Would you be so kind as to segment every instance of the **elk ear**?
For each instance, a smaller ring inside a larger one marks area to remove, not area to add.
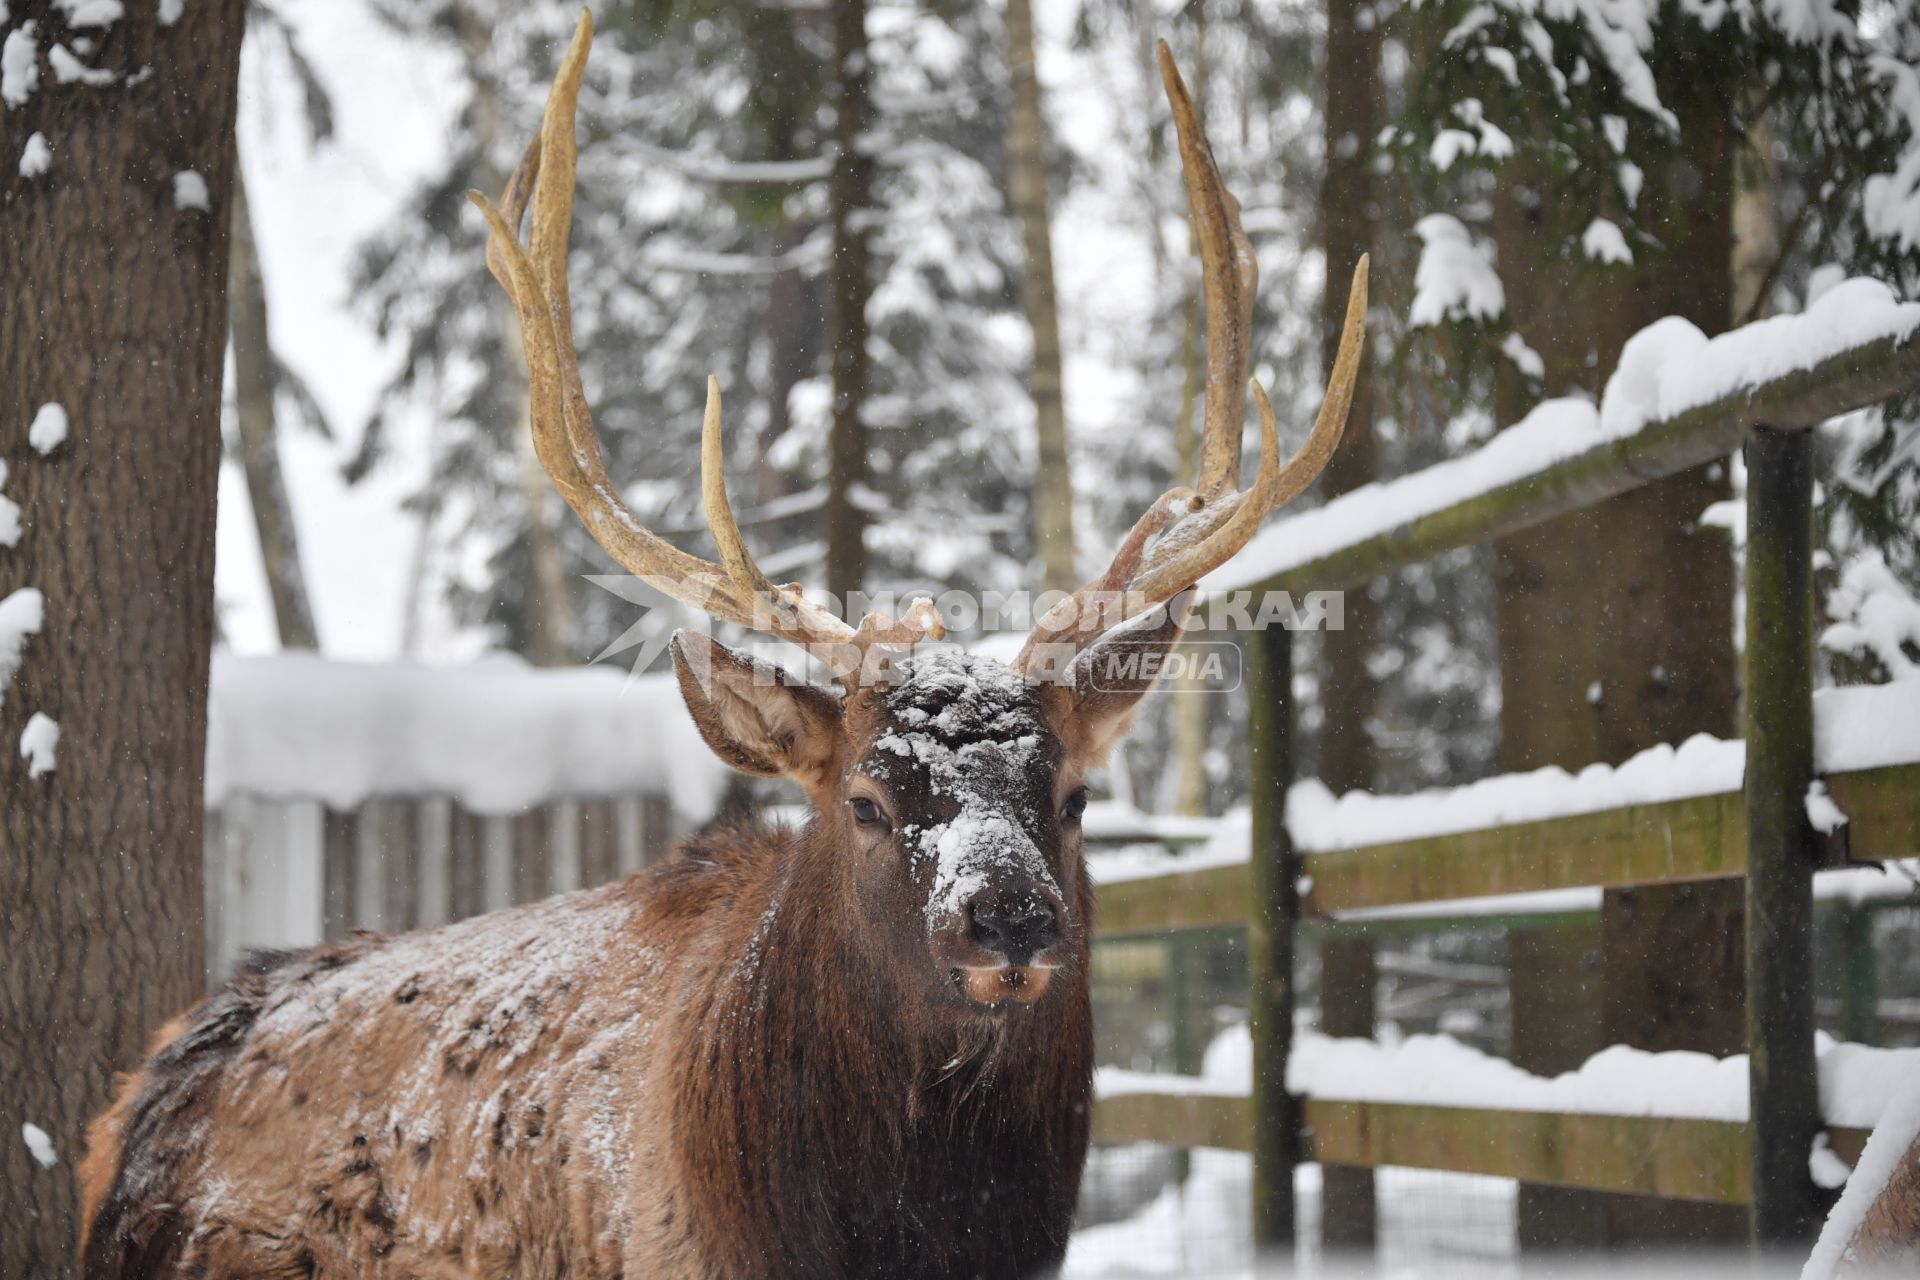
[[[1134,622],[1104,636],[1073,658],[1068,677],[1053,697],[1060,736],[1089,765],[1103,764],[1112,747],[1130,732],[1140,703],[1158,682],[1168,653],[1181,639],[1192,596],[1191,589]]]
[[[836,694],[806,682],[700,634],[683,630],[675,634],[670,647],[678,682],[692,718],[711,749],[730,766],[760,776],[789,778],[811,789],[831,763],[841,719],[841,700]]]

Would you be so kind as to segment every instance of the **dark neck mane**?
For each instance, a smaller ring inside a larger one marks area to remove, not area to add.
[[[1025,1278],[1059,1261],[1085,1152],[1090,1105],[1091,1031],[1084,966],[1042,1005],[990,1017],[949,1008],[929,1012],[923,988],[885,971],[872,952],[854,944],[847,912],[836,905],[830,876],[801,874],[822,851],[809,833],[779,840],[728,911],[727,948],[690,996],[684,1070],[677,1088],[676,1142],[702,1234],[725,1248],[754,1249],[738,1259],[743,1273],[770,1276],[953,1275]],[[743,946],[732,942],[750,920],[752,935]]]

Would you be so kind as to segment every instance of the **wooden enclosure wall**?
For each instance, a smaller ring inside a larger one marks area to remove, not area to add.
[[[663,856],[673,835],[671,809],[664,794],[565,799],[512,815],[479,815],[446,796],[369,798],[353,811],[332,810],[315,800],[236,795],[208,813],[205,831],[207,956],[209,984],[222,980],[249,949],[306,946],[343,936],[354,927],[389,932],[428,927],[602,883],[649,865]]]

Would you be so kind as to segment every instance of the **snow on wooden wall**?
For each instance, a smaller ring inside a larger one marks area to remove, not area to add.
[[[331,662],[309,654],[245,659],[221,654],[214,662],[207,758],[206,894],[209,979],[218,980],[251,948],[308,946],[356,927],[392,931],[429,926],[600,883],[662,857],[673,835],[712,816],[728,773],[699,738],[670,676],[630,679],[612,668],[537,670],[509,658],[460,667]]]

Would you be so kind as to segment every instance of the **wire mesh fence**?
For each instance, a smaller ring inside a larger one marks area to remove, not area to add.
[[[1250,1158],[1243,1153],[1206,1150],[1182,1151],[1151,1143],[1099,1146],[1091,1153],[1082,1192],[1080,1224],[1068,1257],[1068,1278],[1177,1277],[1181,1280],[1238,1280],[1252,1273]],[[1363,1254],[1327,1248],[1322,1241],[1324,1174],[1319,1165],[1302,1165],[1295,1180],[1299,1232],[1294,1261],[1299,1272],[1347,1274],[1362,1271],[1435,1280],[1502,1280],[1519,1274],[1515,1226],[1516,1185],[1512,1180],[1426,1170],[1384,1168],[1374,1171],[1378,1232],[1376,1248]]]
[[[1241,1152],[1128,1143],[1096,1145],[1088,1160],[1068,1275],[1085,1277],[1166,1276],[1197,1280],[1245,1276],[1252,1266],[1251,1158]],[[1243,1052],[1248,989],[1244,934],[1237,929],[1107,941],[1096,947],[1092,980],[1098,1064],[1132,1071],[1192,1075],[1217,1074],[1223,1052]],[[1305,1165],[1296,1176],[1300,1266],[1317,1270],[1325,1263],[1341,1269],[1363,1262],[1426,1276],[1500,1277],[1515,1259],[1515,1185],[1510,1180],[1410,1169],[1373,1170],[1378,1245],[1363,1259],[1323,1250],[1321,1226],[1326,1181],[1318,1165]],[[1442,1030],[1494,1053],[1506,1051],[1510,1034],[1503,934],[1498,930],[1454,930],[1410,935],[1377,948],[1376,1031],[1390,1037]],[[1299,952],[1300,1027],[1319,1027],[1321,963],[1316,947]]]

